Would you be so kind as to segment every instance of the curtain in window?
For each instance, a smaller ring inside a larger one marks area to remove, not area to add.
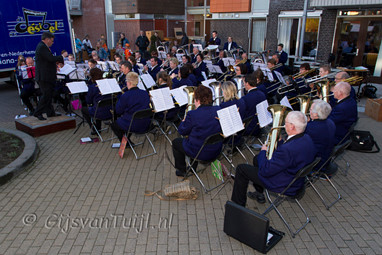
[[[294,19],[289,19],[283,18],[279,20],[279,28],[278,33],[279,31],[278,38],[278,44],[281,43],[285,46],[284,47],[283,50],[290,55],[290,41],[291,31],[293,20]]]
[[[253,24],[252,29],[253,29],[252,34],[252,40],[251,51],[264,51],[264,43],[266,31],[266,21],[264,20],[254,20],[252,24]]]

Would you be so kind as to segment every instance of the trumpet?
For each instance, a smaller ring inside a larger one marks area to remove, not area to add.
[[[225,80],[226,78],[225,76],[229,74],[229,72],[235,72],[235,70],[233,66],[231,65],[230,64],[227,68],[227,71],[221,74],[217,79],[218,80],[222,79],[224,77]]]
[[[163,67],[168,65],[169,64],[169,60],[167,58],[167,60],[163,62],[160,66],[160,68],[164,68]]]

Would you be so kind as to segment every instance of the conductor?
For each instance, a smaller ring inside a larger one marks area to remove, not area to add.
[[[56,80],[56,62],[64,62],[62,55],[54,56],[51,51],[49,47],[53,46],[54,40],[54,35],[49,32],[44,32],[40,41],[37,46],[35,56],[36,64],[35,73],[35,77],[36,81],[39,85],[42,95],[35,111],[34,116],[40,120],[47,120],[41,115],[45,112],[47,115],[47,117],[52,117],[56,115],[54,109],[52,105],[52,98],[55,84]]]

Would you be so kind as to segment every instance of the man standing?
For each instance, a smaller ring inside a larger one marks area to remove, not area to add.
[[[149,44],[149,41],[145,34],[144,36],[144,30],[143,32],[141,29],[140,34],[137,38],[135,43],[138,47],[141,54],[141,56],[145,56],[145,52],[147,51],[147,48]]]
[[[209,45],[216,45],[220,46],[221,42],[220,38],[218,38],[218,34],[217,31],[213,31],[212,34],[212,38],[210,38],[209,43]]]
[[[288,60],[288,55],[284,50],[283,52],[283,47],[284,45],[280,43],[281,44],[278,44],[277,48],[277,52],[279,55],[279,62],[285,65]]]
[[[56,80],[56,62],[63,62],[64,60],[62,56],[54,56],[51,51],[49,47],[53,46],[54,40],[54,34],[45,31],[42,35],[42,39],[37,46],[35,55],[36,65],[36,81],[39,85],[42,95],[35,111],[34,116],[41,120],[47,120],[41,115],[45,112],[47,115],[47,117],[51,117],[55,116],[54,109],[52,105],[52,98],[55,84]]]

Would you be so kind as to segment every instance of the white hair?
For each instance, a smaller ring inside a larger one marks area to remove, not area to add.
[[[323,119],[327,119],[332,110],[331,105],[326,102],[320,99],[315,99],[313,102],[311,109],[312,112],[317,114],[318,115],[318,119],[325,120]]]
[[[288,122],[294,125],[298,134],[304,132],[307,124],[307,120],[306,115],[299,111],[291,111],[287,116]]]
[[[337,91],[340,91],[344,96],[345,97],[349,96],[351,91],[351,85],[349,83],[345,82],[339,82],[339,83],[335,85],[335,88],[339,90]]]

